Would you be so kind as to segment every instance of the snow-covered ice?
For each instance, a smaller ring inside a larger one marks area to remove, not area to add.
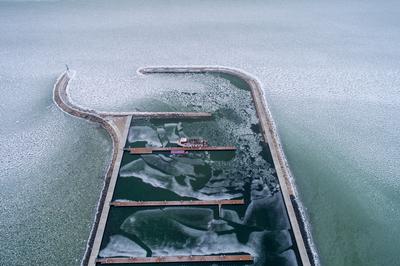
[[[392,0],[274,1],[159,1],[0,1],[0,152],[0,214],[0,264],[44,264],[53,265],[62,263],[67,265],[78,264],[84,251],[110,150],[110,139],[98,127],[65,115],[52,104],[51,95],[54,82],[66,63],[78,72],[71,88],[72,98],[87,106],[110,110],[158,105],[166,111],[181,108],[145,96],[155,91],[162,95],[178,84],[184,84],[186,78],[174,79],[160,85],[156,78],[139,77],[135,72],[138,67],[150,65],[225,65],[247,70],[262,82],[290,164],[312,224],[314,236],[323,263],[331,265],[395,265],[399,262],[400,183],[397,178],[400,167],[399,117],[400,113],[400,45],[400,2]],[[184,85],[195,92],[205,87],[201,82],[190,80]],[[143,98],[135,103],[135,94]],[[284,257],[289,260],[292,255],[289,251]]]

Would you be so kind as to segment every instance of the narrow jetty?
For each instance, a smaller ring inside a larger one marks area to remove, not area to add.
[[[173,206],[206,206],[219,205],[217,206],[226,205],[243,205],[245,200],[241,199],[239,200],[207,200],[173,201],[114,201],[110,203],[111,206],[124,207],[152,207]]]
[[[252,262],[254,258],[250,255],[210,255],[206,256],[174,256],[152,257],[145,257],[123,258],[102,258],[96,259],[96,262],[100,264],[132,264],[163,263],[180,263],[211,262]]]
[[[200,146],[198,147],[146,147],[130,148],[126,148],[125,151],[129,151],[131,155],[132,154],[138,154],[136,155],[145,154],[150,154],[154,152],[167,152],[176,153],[188,151],[235,151],[237,147],[229,146]]]

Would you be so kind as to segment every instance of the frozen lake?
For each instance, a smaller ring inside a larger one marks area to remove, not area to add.
[[[55,80],[66,64],[78,72],[71,92],[82,104],[106,110],[128,108],[135,94],[160,88],[136,76],[137,67],[151,65],[222,65],[240,68],[258,77],[263,85],[303,202],[307,209],[321,261],[324,265],[395,265],[399,262],[400,232],[400,183],[398,179],[400,155],[399,124],[400,110],[400,3],[396,1],[255,1],[248,3],[233,1],[203,1],[197,2],[156,1],[24,2],[0,2],[0,122],[0,150],[2,154],[0,161],[0,265],[42,264],[78,264],[83,254],[111,150],[110,138],[99,127],[65,115],[52,103],[51,94]]]

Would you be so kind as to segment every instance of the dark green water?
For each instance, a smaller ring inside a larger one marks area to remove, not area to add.
[[[161,256],[231,254],[252,254],[255,258],[255,265],[298,265],[297,250],[291,231],[268,146],[263,143],[257,123],[253,124],[246,131],[240,128],[243,119],[234,111],[227,112],[222,108],[212,120],[194,121],[133,119],[125,147],[164,146],[175,146],[179,137],[201,137],[208,140],[210,146],[227,145],[235,145],[238,151],[193,152],[183,155],[174,155],[167,153],[140,155],[124,154],[114,194],[113,200],[184,200],[245,199],[245,206],[223,206],[219,214],[217,207],[168,207],[162,208],[112,207],[109,215],[100,255],[106,257],[135,256]],[[211,265],[238,265],[243,263],[215,264]]]

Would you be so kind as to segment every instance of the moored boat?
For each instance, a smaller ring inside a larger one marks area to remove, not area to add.
[[[208,146],[208,142],[206,140],[198,138],[180,138],[177,143],[178,146],[185,147],[206,147]]]

